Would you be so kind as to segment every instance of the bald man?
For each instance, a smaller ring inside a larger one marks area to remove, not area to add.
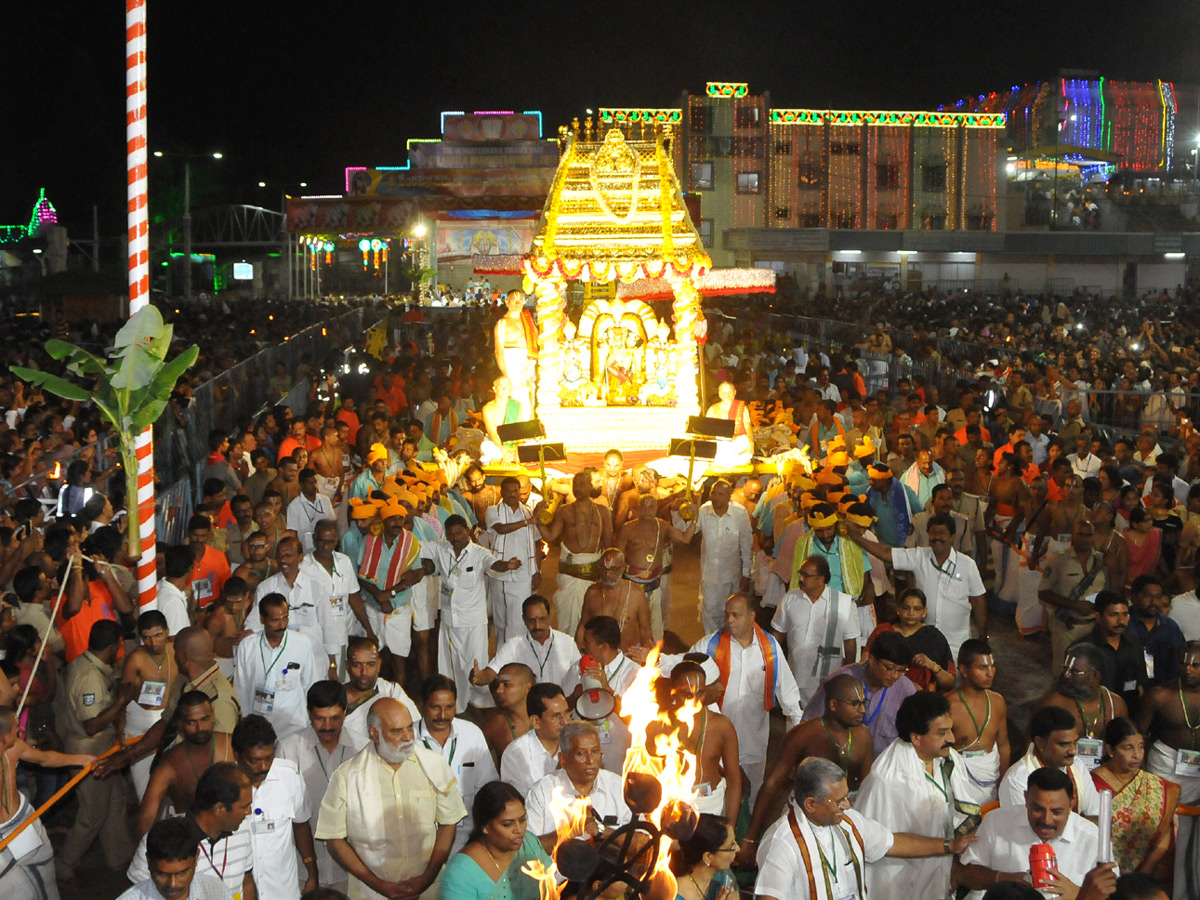
[[[220,671],[215,656],[212,638],[206,630],[199,626],[189,626],[179,631],[174,640],[175,663],[183,677],[176,677],[162,717],[151,726],[140,741],[98,762],[95,772],[100,777],[128,766],[158,750],[169,723],[174,719],[180,698],[189,691],[199,691],[209,697],[212,707],[214,732],[231,735],[241,715],[241,706],[230,682]]]
[[[376,896],[433,899],[438,895],[441,870],[450,855],[457,824],[467,813],[458,785],[447,762],[436,752],[416,743],[412,717],[406,706],[392,698],[380,698],[371,706],[368,716],[369,745],[333,771],[319,812],[314,838],[327,841],[331,855],[349,873],[351,897]]]
[[[600,562],[601,568],[600,580],[586,589],[579,625],[575,634],[576,643],[582,645],[584,624],[599,616],[610,616],[616,620],[621,631],[620,650],[640,664],[644,661],[646,653],[653,644],[651,633],[649,608],[643,587],[623,577],[628,569],[625,555],[620,549],[610,548],[603,552]]]

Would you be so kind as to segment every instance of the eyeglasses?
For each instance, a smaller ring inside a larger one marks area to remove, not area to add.
[[[876,660],[877,664],[890,674],[904,674],[908,669],[908,667],[880,660]]]
[[[798,575],[802,578],[812,578],[821,577],[820,573],[816,572],[810,572],[800,571]]]
[[[732,847],[721,847],[714,851],[714,853],[734,853],[738,852],[739,848],[737,845]]]

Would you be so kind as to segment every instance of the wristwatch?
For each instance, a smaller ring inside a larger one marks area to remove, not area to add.
[[[943,841],[943,854],[951,854],[950,840],[945,838]]]

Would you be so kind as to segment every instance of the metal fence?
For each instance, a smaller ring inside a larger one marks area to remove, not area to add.
[[[378,309],[363,307],[310,327],[275,346],[270,347],[196,388],[186,408],[169,409],[155,425],[156,529],[160,542],[181,543],[199,491],[199,474],[208,456],[208,433],[218,429],[228,434],[259,417],[276,404],[286,406],[297,416],[305,413],[310,384],[300,377],[302,361],[307,360],[316,368],[333,354],[341,355],[371,327],[381,320]],[[270,383],[278,363],[285,365],[289,390],[281,396],[271,396]]]

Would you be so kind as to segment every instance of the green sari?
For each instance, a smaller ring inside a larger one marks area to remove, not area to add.
[[[539,885],[536,880],[520,871],[530,860],[538,860],[548,867],[552,863],[537,836],[529,831],[510,865],[498,881],[494,881],[470,856],[463,852],[456,854],[446,865],[441,876],[439,891],[439,900],[539,900]]]

